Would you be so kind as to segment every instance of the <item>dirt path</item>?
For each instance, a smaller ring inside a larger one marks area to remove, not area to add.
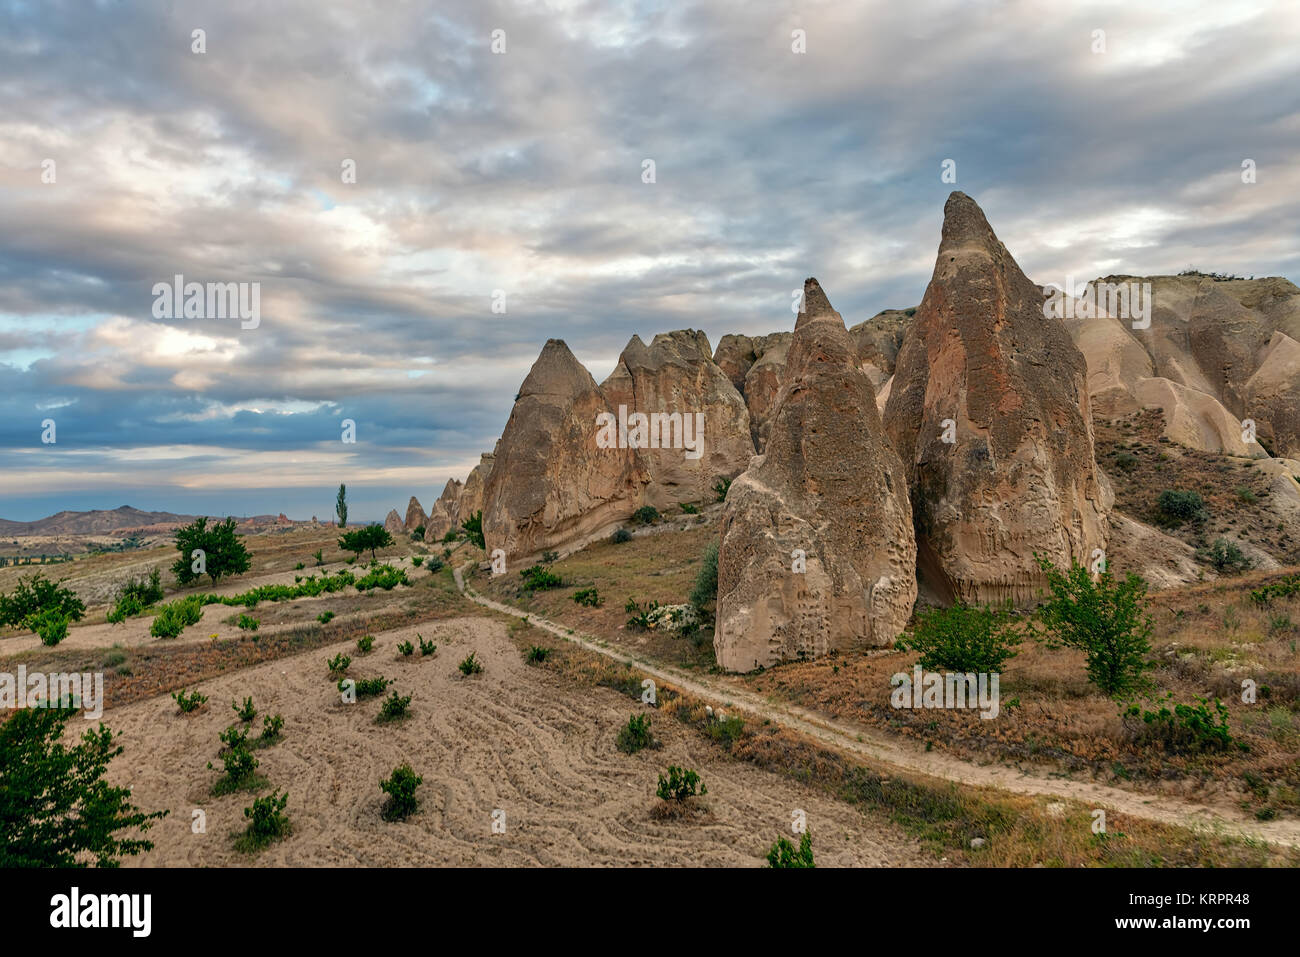
[[[1189,802],[1170,797],[1138,794],[1095,782],[1080,781],[1004,765],[979,765],[939,752],[927,752],[913,742],[896,740],[869,728],[836,721],[795,705],[771,700],[614,649],[597,638],[482,596],[463,580],[464,564],[453,569],[457,585],[464,595],[479,605],[520,618],[589,650],[634,666],[660,681],[722,707],[738,707],[827,744],[894,768],[969,785],[991,787],[1009,792],[1072,799],[1113,812],[1164,823],[1300,848],[1300,821],[1284,820],[1261,822],[1233,808]]]

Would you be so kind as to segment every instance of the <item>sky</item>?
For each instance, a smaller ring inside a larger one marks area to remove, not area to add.
[[[768,2],[764,0],[331,2],[77,2],[0,0],[0,518],[29,521],[63,509],[117,508],[328,518],[339,482],[348,484],[351,520],[377,520],[415,494],[428,509],[449,477],[463,478],[502,431],[519,385],[548,337],[562,338],[600,382],[630,338],[678,329],[757,334],[792,328],[791,293],[814,275],[849,324],[919,302],[934,266],[945,197],[955,188],[972,195],[1026,273],[1038,283],[1195,269],[1300,279],[1300,4],[1280,2]],[[169,311],[156,289],[174,278],[258,289],[258,322]]]

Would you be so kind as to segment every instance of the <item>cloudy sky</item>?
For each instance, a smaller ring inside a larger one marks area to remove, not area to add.
[[[1027,273],[1038,282],[1198,269],[1300,278],[1300,7],[1292,0],[1177,2],[766,2],[758,0],[330,2],[0,0],[0,518],[31,520],[58,510],[117,507],[326,518],[339,481],[349,485],[353,519],[378,518],[416,493],[428,508],[448,477],[463,477],[501,432],[519,384],[547,337],[562,337],[600,381],[629,337],[691,326],[719,336],[791,328],[790,292],[814,274],[849,323],[919,302],[933,265],[945,195],[955,187],[973,195]],[[153,286],[180,273],[186,281],[259,283],[262,321],[155,317]],[[341,442],[343,419],[356,422],[356,444]],[[955,161],[956,185],[940,180],[944,160]],[[1255,161],[1256,183],[1241,182],[1244,159]],[[55,443],[41,442],[45,419],[55,421]]]

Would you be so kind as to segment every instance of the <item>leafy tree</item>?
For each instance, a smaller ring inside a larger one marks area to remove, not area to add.
[[[469,541],[481,549],[486,549],[485,540],[482,527],[482,520],[483,514],[481,510],[478,510],[469,518],[462,522],[462,527],[465,531]]]
[[[348,510],[346,500],[346,485],[341,483],[338,490],[336,500],[336,514],[338,518],[340,529],[345,529],[347,525],[347,520]]]
[[[21,578],[13,591],[7,595],[0,595],[0,626],[28,626],[28,621],[46,611],[56,611],[62,618],[72,621],[79,621],[85,614],[85,605],[71,589],[62,586],[63,578],[57,582],[45,579],[42,572],[37,571],[34,575]]]
[[[920,652],[919,662],[923,668],[958,672],[987,673],[1000,672],[1005,661],[1016,654],[1014,649],[1021,641],[1009,607],[969,606],[960,603],[950,608],[937,608],[918,613],[914,634],[897,640],[895,648]]]
[[[206,517],[200,517],[192,523],[177,530],[175,543],[180,556],[171,568],[179,584],[188,586],[206,572],[213,583],[226,576],[242,574],[251,567],[251,557],[242,540],[236,533],[236,523],[233,516],[208,528]],[[203,552],[203,563],[199,571],[195,570],[195,551]]]
[[[344,550],[352,552],[359,558],[362,552],[370,550],[374,560],[376,550],[393,545],[393,540],[389,532],[382,525],[367,525],[345,533],[338,541],[339,547]]]
[[[712,620],[714,614],[708,609],[716,602],[718,586],[718,543],[714,541],[706,545],[701,558],[701,562],[694,586],[689,597],[690,602],[696,609],[702,619]]]
[[[1049,647],[1064,646],[1082,650],[1086,657],[1088,678],[1111,698],[1140,690],[1147,684],[1143,673],[1151,667],[1146,657],[1151,651],[1149,640],[1154,621],[1146,610],[1147,583],[1140,576],[1131,573],[1122,581],[1117,581],[1108,569],[1094,579],[1087,569],[1073,562],[1068,572],[1058,571],[1050,561],[1038,555],[1037,561],[1047,576],[1051,595],[1036,614],[1041,626],[1040,635]]]
[[[119,857],[153,849],[152,841],[118,836],[117,832],[129,829],[147,830],[168,811],[145,814],[129,802],[130,789],[112,787],[103,779],[109,761],[124,750],[113,746],[114,734],[101,723],[97,730],[86,730],[80,743],[69,748],[59,741],[68,720],[79,712],[69,707],[21,708],[0,725],[0,831],[5,835],[0,847],[0,867],[83,867],[93,863],[102,867],[116,867]]]

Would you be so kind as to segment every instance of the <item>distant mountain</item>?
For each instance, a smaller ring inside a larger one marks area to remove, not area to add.
[[[33,522],[19,522],[0,519],[0,537],[19,537],[41,535],[80,535],[111,534],[120,530],[156,525],[182,525],[193,521],[196,516],[175,514],[168,512],[148,512],[125,505],[113,510],[71,511],[66,510]]]

